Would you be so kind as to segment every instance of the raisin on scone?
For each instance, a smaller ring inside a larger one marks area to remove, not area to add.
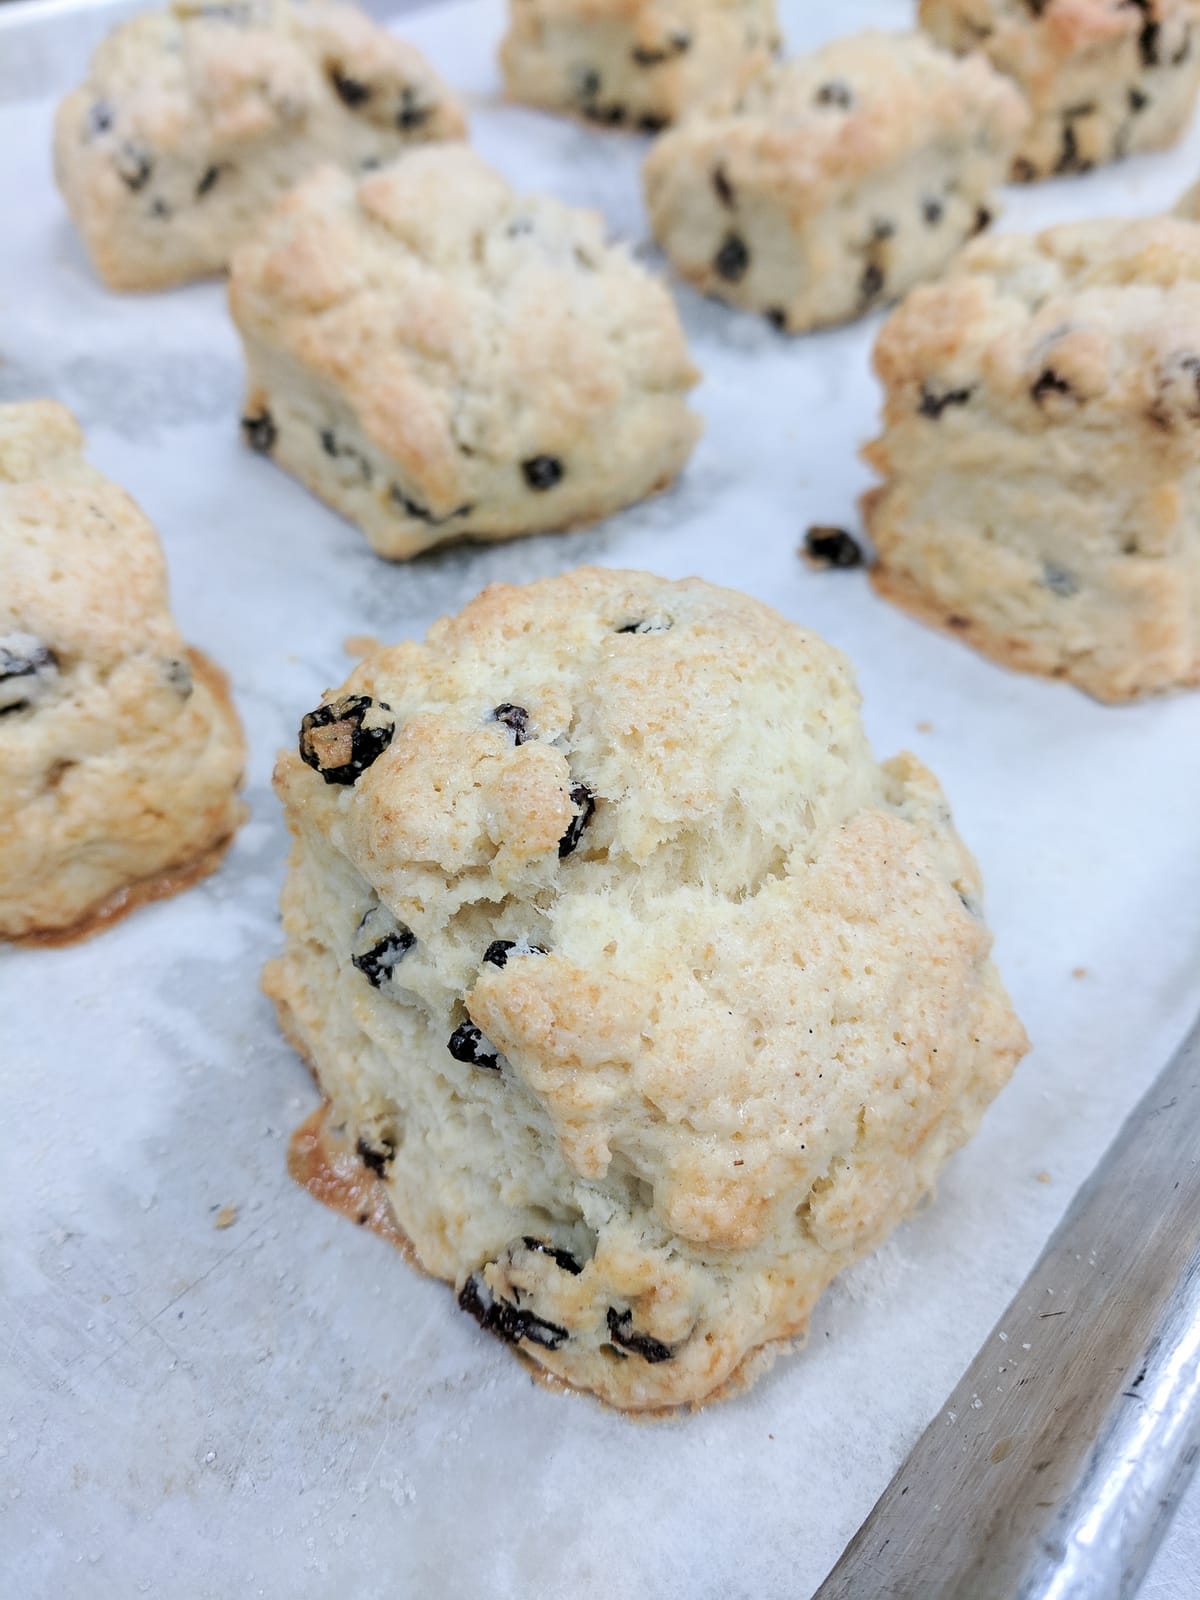
[[[940,271],[962,243],[986,226],[1026,115],[1018,93],[981,58],[959,61],[916,34],[867,33],[841,38],[808,56],[762,67],[655,143],[644,165],[644,186],[653,232],[679,273],[707,293],[767,316],[777,327],[795,332],[855,318]]]
[[[521,588],[495,585],[417,642],[379,650],[308,719],[275,776],[295,840],[283,900],[285,950],[264,975],[285,1031],[308,1059],[330,1103],[326,1124],[382,1178],[398,1225],[425,1270],[451,1283],[462,1309],[541,1368],[626,1410],[698,1405],[750,1379],[806,1322],[824,1286],[910,1213],[1009,1076],[1027,1043],[990,958],[978,876],[933,777],[908,754],[879,766],[867,746],[850,669],[837,652],[755,600],[702,582],[586,568]]]
[[[1013,161],[1011,175],[1017,182],[1085,171],[1095,165],[1173,143],[1187,126],[1200,80],[1200,7],[1195,0],[920,0],[920,23],[942,45],[958,52],[981,51],[1023,90],[1034,114]]]
[[[1110,702],[1200,680],[1200,226],[1171,219],[1093,222],[976,243],[940,284],[918,288],[884,325],[874,359],[886,396],[883,433],[864,453],[885,480],[863,503],[878,558],[871,577],[881,593],[1011,667],[1066,679]]]
[[[0,938],[69,937],[91,932],[141,902],[174,892],[214,868],[245,812],[237,796],[244,756],[241,730],[222,673],[182,640],[169,610],[165,563],[155,530],[132,500],[84,460],[80,430],[70,412],[50,401],[0,406],[0,881]]]
[[[568,112],[596,123],[654,132],[679,119],[687,110],[734,79],[748,62],[765,57],[779,45],[775,0],[510,0],[508,29],[499,53],[508,93],[513,99],[552,110]]]
[[[294,3],[290,0],[176,0],[168,10],[140,15],[118,27],[93,55],[87,81],[62,102],[56,119],[55,162],[59,186],[98,274],[114,289],[155,289],[221,271],[263,212],[300,177],[324,160],[361,171],[377,166],[417,142],[462,138],[465,126],[459,102],[416,49],[391,35],[354,6],[329,0]]]
[[[419,151],[361,181],[328,167],[298,186],[233,262],[229,304],[245,345],[249,385],[243,420],[244,436],[361,528],[380,555],[404,559],[447,540],[496,538],[563,529],[602,517],[667,486],[682,469],[700,429],[685,396],[696,380],[672,298],[621,246],[607,244],[601,217],[543,197],[520,196],[466,145],[447,145]]]

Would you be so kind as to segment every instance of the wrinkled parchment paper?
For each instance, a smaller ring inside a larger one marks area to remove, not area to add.
[[[0,1567],[7,1596],[224,1600],[236,1597],[444,1596],[799,1600],[814,1589],[1006,1304],[1074,1191],[1200,1007],[1200,693],[1108,710],[1065,686],[1009,675],[882,604],[859,573],[811,574],[794,553],[808,522],[851,523],[867,474],[855,457],[878,413],[867,357],[877,322],[796,341],[680,289],[708,430],[678,489],[590,531],[385,565],[357,533],[238,441],[239,356],[216,283],[148,297],[109,295],[90,276],[50,182],[48,102],[0,108],[0,398],[59,397],[81,416],[95,463],[135,494],[162,532],[182,628],[230,671],[251,741],[250,820],[218,876],[74,949],[0,953]],[[268,782],[273,754],[323,690],[348,672],[347,636],[410,637],[492,579],[527,579],[587,561],[703,576],[755,592],[850,653],[878,754],[910,746],[938,772],[984,870],[998,959],[1037,1046],[924,1212],[827,1295],[805,1350],[781,1361],[750,1395],[675,1424],[639,1424],[534,1385],[516,1362],[386,1246],[316,1204],[285,1175],[285,1139],[317,1098],[307,1072],[279,1038],[256,976],[274,948],[286,836]],[[515,182],[603,208],[616,232],[646,245],[636,174],[643,141],[500,105],[492,55],[503,17],[497,0],[470,0],[406,19],[404,29],[470,97],[475,141]],[[1171,153],[1007,196],[1004,227],[1167,206],[1200,171],[1200,136]],[[783,4],[793,48],[866,24],[905,26],[907,0]],[[1147,1591],[1154,1600],[1193,1597],[1200,1563],[1200,1496],[1184,1512]]]

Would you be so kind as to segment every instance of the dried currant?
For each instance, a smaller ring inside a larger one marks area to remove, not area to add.
[[[241,420],[241,427],[245,441],[251,448],[260,453],[269,453],[276,442],[277,432],[271,413],[265,407],[257,413],[243,416]]]
[[[840,80],[832,80],[821,85],[816,91],[815,102],[819,106],[849,109],[854,104],[854,97],[849,85]]]
[[[559,843],[558,854],[560,859],[570,856],[578,846],[579,842],[595,811],[595,800],[589,788],[581,782],[573,785],[570,791],[570,800],[576,808],[576,813]]]
[[[537,491],[546,491],[556,486],[563,478],[565,470],[561,459],[550,455],[537,455],[522,462],[521,467],[525,480],[529,487]]]
[[[491,964],[499,968],[504,968],[512,951],[518,948],[517,941],[498,939],[490,943],[483,957],[484,963]],[[527,945],[518,950],[518,954],[547,954],[543,946]]]
[[[166,659],[163,665],[163,673],[168,685],[185,700],[191,697],[194,686],[193,670],[187,657],[174,657]]]
[[[25,633],[13,633],[0,639],[0,716],[26,709],[39,698],[59,671],[59,661],[54,651],[34,635]]]
[[[153,160],[149,153],[139,146],[129,141],[121,145],[114,158],[114,164],[118,174],[128,189],[133,192],[139,192],[151,178],[153,171]]]
[[[513,733],[515,745],[519,746],[528,740],[528,712],[524,707],[509,703],[502,703],[493,710],[491,719],[505,726]]]
[[[468,1277],[458,1297],[459,1306],[473,1316],[485,1330],[495,1334],[506,1342],[514,1344],[526,1340],[553,1351],[561,1347],[568,1337],[566,1329],[495,1296],[487,1285],[480,1272]]]
[[[1049,395],[1071,396],[1073,392],[1071,384],[1052,368],[1048,367],[1042,371],[1030,390],[1031,397],[1036,404],[1042,405]]]
[[[428,508],[409,498],[396,484],[391,484],[389,491],[391,500],[413,518],[431,526],[440,527],[456,519],[470,514],[474,508],[472,503],[465,503],[443,516],[437,516]]]
[[[361,81],[345,74],[337,64],[329,68],[330,81],[338,97],[347,108],[356,109],[365,104],[371,96],[371,88]]]
[[[197,200],[204,198],[216,185],[224,169],[219,163],[208,167],[198,181],[195,188],[195,196]]]
[[[494,1071],[500,1071],[498,1054],[485,1040],[481,1030],[474,1023],[464,1022],[451,1034],[447,1047],[450,1054],[454,1059],[463,1063]]]
[[[353,785],[390,745],[395,729],[389,706],[363,695],[349,695],[319,707],[303,718],[299,738],[299,753],[305,763],[321,774],[327,784]],[[366,718],[381,712],[386,719],[366,726]]]
[[[1043,565],[1041,584],[1060,598],[1070,598],[1079,592],[1080,584],[1077,578],[1066,569],[1051,561],[1045,561]]]
[[[85,134],[88,139],[96,137],[111,130],[115,120],[115,115],[110,105],[103,101],[96,101],[89,110],[86,121]]]
[[[668,1345],[648,1335],[634,1332],[632,1325],[632,1313],[628,1309],[621,1313],[611,1306],[607,1313],[607,1324],[611,1342],[622,1349],[639,1355],[649,1363],[655,1364],[672,1359],[674,1352]]]
[[[362,954],[352,954],[352,965],[364,975],[373,988],[378,989],[391,975],[396,966],[416,943],[416,937],[409,928],[400,923],[394,931],[390,932]]]
[[[973,386],[936,392],[923,383],[917,412],[922,416],[934,420],[939,420],[946,409],[953,407],[966,406],[973,393]]]
[[[574,1276],[581,1275],[583,1268],[572,1253],[535,1237],[524,1236],[522,1242],[526,1249],[536,1253],[544,1254],[552,1258],[561,1269]]]
[[[728,209],[733,209],[736,204],[736,197],[734,189],[723,166],[719,163],[713,170],[711,177],[713,188],[720,203]]]
[[[750,253],[743,239],[736,233],[731,232],[726,235],[713,259],[713,267],[718,276],[729,282],[737,282],[745,275],[750,263]]]
[[[433,114],[433,107],[421,101],[416,90],[406,85],[402,91],[400,105],[396,115],[396,126],[402,130],[412,130],[426,123]]]
[[[356,1143],[356,1152],[365,1165],[380,1178],[385,1178],[387,1166],[395,1157],[395,1145],[389,1140],[384,1139],[380,1145],[373,1145],[360,1136]]]
[[[851,569],[863,564],[863,552],[859,544],[848,531],[834,526],[815,525],[808,528],[805,534],[804,547],[806,556],[814,562],[829,568]]]

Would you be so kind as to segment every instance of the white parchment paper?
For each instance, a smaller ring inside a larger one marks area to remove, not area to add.
[[[867,355],[877,322],[797,341],[680,289],[679,300],[704,382],[705,439],[677,490],[590,531],[385,565],[350,527],[238,442],[240,363],[219,284],[145,297],[109,295],[91,277],[51,185],[48,103],[0,109],[0,397],[57,396],[80,414],[97,464],[137,496],[162,533],[182,628],[230,671],[251,742],[249,822],[217,877],[75,949],[0,953],[0,1587],[11,1597],[529,1597],[797,1597],[811,1593],[999,1315],[1077,1186],[1200,1008],[1200,693],[1110,710],[1064,686],[1007,674],[875,600],[860,573],[810,574],[794,553],[808,522],[855,523],[855,497],[869,480],[856,455],[878,414]],[[285,1176],[285,1138],[317,1099],[306,1071],[278,1037],[256,975],[278,940],[276,904],[287,846],[268,772],[305,711],[349,670],[348,635],[412,636],[488,582],[557,572],[584,561],[696,574],[754,592],[844,648],[855,661],[878,754],[910,746],[938,772],[984,870],[998,959],[1037,1047],[926,1210],[821,1303],[807,1349],[782,1362],[751,1394],[676,1424],[641,1425],[533,1385],[515,1360],[386,1247],[315,1204]],[[502,18],[496,0],[472,0],[407,20],[405,29],[470,96],[475,141],[515,182],[603,208],[618,235],[646,241],[636,174],[643,141],[500,105],[492,57]],[[1006,197],[1005,227],[1165,207],[1200,171],[1200,136],[1173,152]],[[793,48],[869,23],[906,25],[907,0],[783,5]],[[1200,1506],[1194,1499],[1148,1589],[1159,1600],[1196,1595]]]

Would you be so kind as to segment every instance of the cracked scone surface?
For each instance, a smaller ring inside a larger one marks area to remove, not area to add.
[[[1170,144],[1181,134],[1192,111],[1200,78],[1200,7],[1195,0],[982,0],[920,0],[920,22],[941,45],[957,51],[981,51],[1020,86],[1030,104],[1033,119],[1013,162],[1012,177],[1021,181],[1086,170],[1094,165]]]
[[[460,104],[417,49],[388,33],[355,7],[330,0],[239,0],[216,4],[180,0],[167,10],[143,14],[119,26],[94,52],[87,81],[63,100],[56,119],[55,162],[59,186],[98,274],[115,289],[155,289],[221,271],[269,206],[304,174],[325,160],[356,170],[380,165],[415,143],[463,137],[465,125]]]
[[[940,271],[958,248],[990,221],[994,189],[1003,179],[1027,113],[1017,92],[980,57],[959,61],[918,34],[871,32],[840,38],[812,54],[779,64],[765,63],[655,143],[644,165],[644,189],[654,234],[679,272],[705,292],[766,315],[779,327],[799,331],[856,317]]]
[[[732,80],[747,63],[764,57],[777,47],[779,39],[775,0],[510,0],[508,29],[499,53],[509,97],[551,110],[569,112],[593,122],[656,132]]]
[[[377,652],[304,725],[300,753],[283,754],[275,778],[295,840],[283,902],[286,947],[264,978],[287,1033],[306,1055],[348,1136],[385,1180],[395,1215],[425,1270],[454,1284],[461,1307],[548,1372],[627,1410],[700,1404],[753,1375],[779,1343],[802,1334],[822,1288],[911,1211],[1008,1077],[1027,1043],[990,959],[976,866],[959,840],[935,779],[908,754],[879,766],[866,744],[851,673],[840,654],[753,599],[701,582],[587,568],[522,588],[494,585],[426,638]]]
[[[1166,218],[1081,224],[973,244],[941,283],[916,290],[881,330],[874,361],[885,390],[884,432],[864,453],[886,481],[865,500],[867,525],[880,557],[872,575],[880,591],[1010,666],[1068,679],[1103,700],[1116,701],[1200,680],[1200,226]]]
[[[244,814],[237,795],[244,755],[241,731],[220,672],[183,642],[168,607],[165,563],[155,531],[132,500],[85,461],[80,431],[71,414],[52,401],[0,406],[0,811],[0,937],[17,938],[87,932],[144,899],[170,892],[211,868]]]
[[[380,555],[402,559],[452,538],[486,539],[564,529],[602,517],[667,486],[683,467],[701,427],[685,398],[696,379],[671,295],[620,246],[607,243],[603,218],[545,197],[519,195],[467,146],[431,147],[359,182],[332,168],[321,169],[282,203],[258,237],[235,256],[229,302],[245,348],[249,379],[243,426],[247,438],[359,526]]]

